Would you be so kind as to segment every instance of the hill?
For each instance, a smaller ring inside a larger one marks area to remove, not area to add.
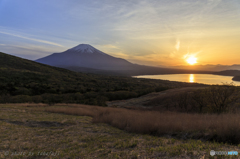
[[[46,103],[79,103],[97,105],[106,105],[105,101],[112,100],[126,99],[140,96],[151,92],[164,90],[172,87],[195,86],[200,84],[194,84],[147,79],[137,79],[129,77],[124,77],[108,76],[89,74],[73,72],[65,69],[50,66],[2,53],[0,53],[0,103],[21,103],[25,102]]]
[[[235,76],[231,79],[234,81],[240,81],[240,76],[238,75],[239,76]]]
[[[225,71],[215,72],[212,74],[220,75],[229,76],[233,76],[232,80],[235,81],[240,81],[240,71],[238,70],[223,70]]]
[[[219,75],[230,76],[235,76],[240,75],[240,71],[238,70],[223,70],[225,71],[214,72],[213,74]]]

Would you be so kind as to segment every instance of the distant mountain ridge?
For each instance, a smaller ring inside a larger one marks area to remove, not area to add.
[[[76,46],[61,53],[54,53],[50,55],[36,60],[36,62],[49,65],[68,69],[73,71],[80,72],[99,74],[112,75],[130,76],[139,75],[148,75],[161,74],[196,73],[211,73],[210,71],[192,70],[172,68],[164,68],[148,66],[134,64],[124,59],[111,56],[95,48],[88,44],[81,44]]]
[[[176,69],[176,68],[181,69],[190,70],[188,69],[199,70],[215,71],[235,70],[239,70],[240,72],[240,66],[239,64],[229,65],[219,65],[221,64],[216,65],[212,65],[208,64],[209,65],[199,65],[185,66],[181,65],[179,66],[165,67],[168,68]]]
[[[81,44],[77,46],[67,50],[61,53],[54,53],[50,55],[36,60],[36,62],[37,62],[53,66],[61,67],[65,68],[74,66],[75,67],[82,67],[96,69],[111,70],[126,69],[133,65],[133,64],[123,59],[114,57],[107,54],[95,48],[88,44]]]

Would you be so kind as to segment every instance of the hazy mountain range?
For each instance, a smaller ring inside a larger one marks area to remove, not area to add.
[[[166,67],[167,68],[178,69],[176,68],[180,69],[193,70],[201,70],[216,71],[231,70],[240,70],[240,65],[235,64],[233,65],[219,65],[221,64],[216,65],[212,65],[208,64],[209,65],[201,65],[185,66],[181,66],[183,65],[178,66]]]

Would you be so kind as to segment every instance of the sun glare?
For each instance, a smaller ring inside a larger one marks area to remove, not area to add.
[[[196,64],[194,63],[197,63],[197,58],[192,56],[190,57],[186,60],[190,65]]]

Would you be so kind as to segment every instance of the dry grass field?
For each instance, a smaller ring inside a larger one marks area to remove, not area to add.
[[[66,108],[60,107],[51,108],[47,108],[46,111],[50,112],[67,114],[84,116],[89,116],[93,117],[93,123],[106,123],[113,126],[131,133],[149,134],[156,135],[169,135],[180,138],[186,139],[188,138],[222,142],[226,143],[235,144],[240,144],[240,115],[236,113],[214,114],[199,114],[175,112],[162,112],[156,111],[136,110],[132,110],[121,108],[114,108],[94,106],[82,105],[75,105],[73,104]]]
[[[171,128],[172,132],[184,130],[184,127],[193,128],[186,131],[202,130],[204,127],[201,125],[210,120],[225,119],[229,115],[217,116],[206,116],[201,122],[198,115],[188,116],[182,119],[183,115],[176,116],[177,114],[164,114],[153,112],[148,112],[144,113],[140,111],[129,110],[82,105],[72,105],[62,104],[51,106],[40,104],[2,104],[0,108],[0,158],[30,158],[34,159],[39,158],[84,158],[88,159],[95,158],[137,158],[141,159],[148,158],[210,158],[209,153],[210,150],[225,150],[223,151],[234,150],[239,151],[240,147],[236,144],[222,143],[214,141],[207,141],[206,138],[192,139],[188,136],[184,139],[181,134],[179,137],[173,134],[165,135],[166,130],[157,129],[152,125],[148,126],[149,123],[155,123],[157,127],[164,126],[163,121],[161,125],[156,124],[162,119],[165,119],[165,127]],[[188,119],[197,120],[195,126],[191,125],[191,122],[182,122]],[[239,121],[238,115],[228,119],[231,121],[235,120],[236,125]],[[208,125],[210,130],[214,127],[210,121]],[[168,123],[166,120],[173,118]],[[180,123],[174,123],[177,119]],[[225,129],[221,129],[223,134]],[[166,126],[166,124],[171,124],[170,126]]]

